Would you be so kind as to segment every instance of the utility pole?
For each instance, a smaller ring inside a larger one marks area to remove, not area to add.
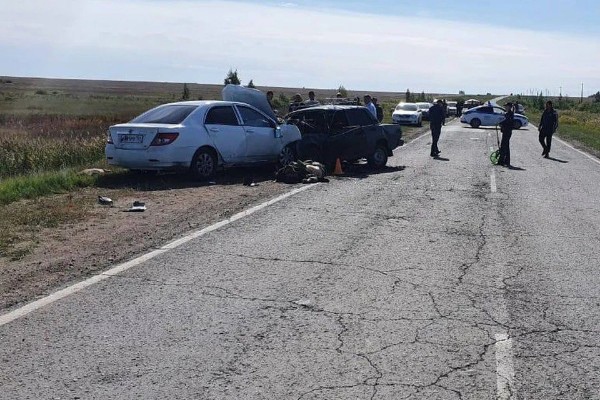
[[[581,94],[580,103],[584,102],[583,101],[583,85],[584,85],[582,82],[581,87]]]

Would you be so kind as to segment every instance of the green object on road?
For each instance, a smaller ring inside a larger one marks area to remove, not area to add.
[[[497,165],[499,161],[500,155],[500,150],[494,150],[490,155],[490,160],[493,165]]]

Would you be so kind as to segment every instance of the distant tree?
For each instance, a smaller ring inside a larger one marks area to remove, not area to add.
[[[459,95],[464,96],[465,95],[465,91],[464,90],[460,90],[459,93]]]
[[[600,102],[600,91],[598,91],[594,96],[594,102]]]
[[[534,101],[536,108],[540,110],[543,110],[545,106],[545,103],[543,93],[544,92],[540,91]]]
[[[248,84],[247,87],[250,88],[255,88],[255,86],[252,79],[251,79]]]
[[[407,102],[411,102],[411,93],[409,89],[407,89],[405,95],[405,101]]]
[[[241,83],[240,78],[239,80],[237,69],[234,71],[230,69],[224,81],[225,85],[229,84],[240,85]]]
[[[340,93],[343,98],[344,98],[348,97],[348,93],[346,89],[343,85],[340,85],[338,88],[338,93]]]
[[[182,95],[182,100],[189,100],[190,96],[190,91],[186,83],[184,83]]]
[[[425,102],[426,101],[426,97],[424,91],[422,91],[418,100],[422,102]]]

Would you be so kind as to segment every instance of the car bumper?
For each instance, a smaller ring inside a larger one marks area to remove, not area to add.
[[[108,165],[118,166],[129,169],[154,170],[166,170],[185,169],[189,168],[193,154],[192,149],[183,150],[179,148],[168,149],[164,147],[159,147],[139,150],[123,149],[119,149],[109,143],[105,148],[105,154]]]
[[[392,119],[393,123],[398,124],[416,124],[419,122],[419,118],[417,117],[407,117],[401,118],[397,117],[393,117]]]

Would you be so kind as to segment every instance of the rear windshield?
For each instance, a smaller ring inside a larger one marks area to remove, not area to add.
[[[130,121],[132,123],[150,123],[173,124],[179,124],[192,112],[198,107],[195,105],[165,105],[167,106],[158,107],[148,111]]]

